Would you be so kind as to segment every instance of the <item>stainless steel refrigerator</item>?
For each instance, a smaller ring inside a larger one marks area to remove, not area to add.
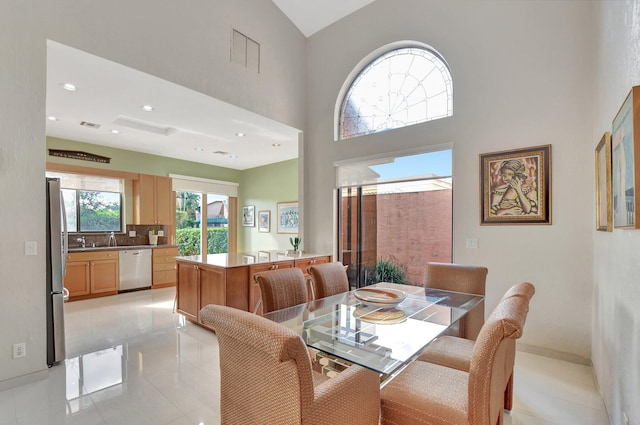
[[[64,301],[68,296],[68,292],[64,286],[64,277],[66,269],[66,258],[68,250],[66,216],[59,178],[46,178],[46,261],[47,265],[46,274],[46,306],[47,328],[47,364],[51,366],[65,359],[66,354],[65,345],[64,314]]]

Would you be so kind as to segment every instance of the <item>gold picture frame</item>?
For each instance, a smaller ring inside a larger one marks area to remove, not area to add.
[[[601,231],[611,232],[613,228],[612,179],[611,169],[612,165],[611,136],[610,132],[605,132],[595,150],[596,191],[596,230]]]
[[[480,154],[480,169],[481,225],[524,224],[551,224],[551,145],[543,145],[528,148]]]
[[[640,86],[633,86],[615,117],[612,123],[611,140],[612,170],[612,191],[613,227],[618,228],[635,229],[640,228],[640,221],[637,213],[640,208],[640,197],[635,194],[640,185]]]

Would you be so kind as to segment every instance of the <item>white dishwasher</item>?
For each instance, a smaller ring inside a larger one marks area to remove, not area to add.
[[[150,288],[152,283],[152,249],[126,249],[119,251],[119,291],[127,291],[146,288]]]

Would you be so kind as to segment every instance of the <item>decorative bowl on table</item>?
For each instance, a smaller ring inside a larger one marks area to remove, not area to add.
[[[370,307],[389,308],[395,307],[405,299],[407,295],[404,291],[394,289],[382,288],[362,288],[354,291],[354,296],[363,304]]]

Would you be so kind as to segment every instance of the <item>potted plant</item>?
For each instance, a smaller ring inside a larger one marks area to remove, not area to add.
[[[301,242],[301,238],[297,237],[290,237],[289,239],[291,244],[292,244],[294,251],[298,252],[299,250],[299,246]]]

